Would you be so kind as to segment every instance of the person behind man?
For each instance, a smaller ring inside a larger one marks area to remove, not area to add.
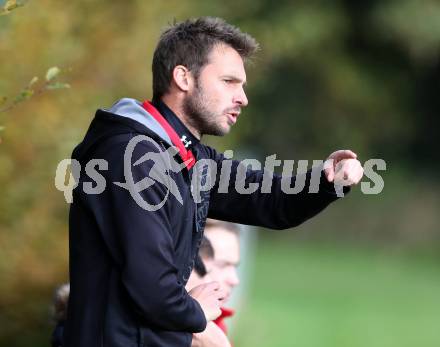
[[[69,215],[70,295],[63,347],[191,346],[192,334],[205,330],[207,323],[220,316],[223,294],[218,283],[203,284],[187,292],[185,286],[193,267],[207,217],[275,229],[283,229],[296,226],[319,213],[338,198],[333,181],[349,186],[359,182],[363,174],[362,166],[352,151],[339,149],[327,158],[328,165],[318,177],[319,189],[313,183],[311,170],[305,176],[305,187],[297,194],[286,194],[281,188],[282,178],[276,174],[272,177],[270,194],[258,189],[250,194],[242,194],[236,188],[241,181],[247,187],[251,184],[263,184],[265,176],[262,170],[247,170],[237,161],[229,160],[199,140],[205,134],[221,136],[227,134],[248,102],[244,89],[246,81],[245,62],[259,49],[255,39],[221,19],[205,17],[174,24],[161,35],[153,57],[153,100],[141,102],[131,99],[122,99],[107,110],[98,110],[83,140],[73,151],[72,162],[85,169],[78,176]],[[203,191],[196,199],[190,183],[195,176],[202,183],[213,177],[213,188]],[[207,171],[197,165],[208,160],[215,163],[216,172]],[[230,173],[230,181],[220,181],[222,166]],[[292,177],[292,184],[299,178]],[[163,163],[173,163],[164,167]]]
[[[233,290],[240,282],[237,270],[240,260],[240,240],[239,235],[240,227],[236,224],[207,218],[204,232],[204,238],[202,242],[197,260],[186,287],[190,289],[198,285],[212,281],[218,282],[224,293],[224,297],[222,301],[221,314],[214,322],[225,334],[229,331],[224,319],[234,316],[234,310],[225,306],[231,297]],[[195,345],[193,338],[193,346]]]
[[[212,282],[211,272],[214,260],[214,250],[209,240],[204,236],[201,243],[198,255],[195,262],[194,268],[190,276],[186,285],[186,289],[189,291],[193,288],[203,284]],[[216,322],[208,322],[206,329],[202,332],[193,334],[192,347],[231,347],[230,343],[224,331],[220,328]]]
[[[234,316],[234,310],[226,306],[232,294],[233,290],[240,282],[237,270],[240,260],[239,226],[236,224],[211,219],[207,219],[205,230],[205,235],[212,245],[214,252],[214,258],[210,266],[210,278],[214,281],[218,282],[224,293],[224,297],[222,301],[221,314],[214,322],[226,333],[228,329],[224,319]]]
[[[70,291],[70,287],[69,283],[60,285],[57,289],[56,287],[53,303],[53,321],[55,325],[51,338],[51,347],[62,347],[63,336],[64,332],[64,328],[67,317],[68,304],[68,300]]]
[[[189,291],[194,288],[202,284],[208,283],[212,281],[210,274],[212,264],[214,260],[214,250],[210,241],[206,236],[203,236],[197,256],[195,260],[194,267],[187,282],[185,288]]]

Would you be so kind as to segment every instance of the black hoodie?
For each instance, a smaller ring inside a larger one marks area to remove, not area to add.
[[[185,285],[193,267],[207,217],[245,224],[281,229],[298,225],[318,213],[337,198],[334,188],[321,173],[319,193],[307,193],[312,174],[307,172],[305,187],[299,194],[284,194],[281,189],[281,177],[274,175],[270,194],[257,190],[251,194],[239,194],[235,188],[237,171],[242,173],[247,188],[252,183],[262,184],[264,171],[246,169],[236,161],[227,160],[225,168],[230,165],[230,182],[220,181],[220,172],[227,159],[213,149],[200,143],[166,105],[160,102],[154,104],[198,160],[211,159],[216,164],[213,172],[203,170],[202,181],[214,176],[212,189],[201,192],[197,201],[191,191],[191,181],[197,168],[167,171],[166,178],[174,182],[178,192],[172,191],[165,181],[156,178],[154,155],[171,148],[171,140],[164,128],[134,99],[122,99],[109,110],[98,110],[83,141],[75,148],[72,157],[80,163],[82,168],[78,184],[74,191],[69,220],[70,274],[71,290],[64,340],[64,347],[128,347],[191,346],[192,333],[203,331],[207,322],[200,306],[185,290]],[[90,168],[97,164],[92,159],[103,159],[107,163],[95,168],[105,180],[105,189],[94,189],[100,181]],[[127,144],[139,135],[149,136],[132,148],[132,157],[127,159]],[[143,180],[146,184],[138,190],[137,201],[132,195],[133,184]],[[165,152],[166,162],[175,159],[178,165],[183,163],[178,156]],[[126,177],[127,163],[124,169],[124,154],[133,178],[132,186]],[[164,204],[154,211],[146,209],[144,203],[150,206]],[[84,169],[89,162],[89,171]]]

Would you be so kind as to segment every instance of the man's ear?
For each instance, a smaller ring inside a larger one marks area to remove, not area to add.
[[[173,78],[174,82],[178,88],[182,91],[187,92],[191,87],[193,83],[193,77],[191,73],[185,66],[182,65],[178,65],[174,67],[173,72]]]

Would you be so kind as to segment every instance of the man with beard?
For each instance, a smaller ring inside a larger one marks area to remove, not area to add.
[[[199,142],[203,134],[227,135],[248,102],[244,89],[246,78],[244,63],[257,51],[258,45],[252,37],[218,18],[199,18],[172,25],[161,36],[153,56],[153,102],[121,99],[108,110],[98,110],[83,140],[73,151],[72,161],[85,170],[78,177],[69,216],[70,293],[63,345],[69,347],[191,346],[192,334],[204,330],[208,322],[216,319],[221,313],[220,308],[223,294],[216,282],[201,285],[187,292],[185,286],[193,267],[207,217],[233,222],[280,229],[296,226],[320,212],[332,202],[338,199],[333,182],[336,179],[348,186],[359,182],[364,172],[354,153],[348,150],[335,151],[328,158],[329,165],[318,176],[319,189],[314,186],[313,171],[305,173],[305,187],[298,194],[288,194],[282,191],[281,177],[273,175],[270,193],[257,190],[250,194],[243,194],[236,189],[242,182],[245,186],[261,184],[267,176],[261,170],[250,170]],[[211,189],[201,190],[192,181],[200,182],[200,187],[212,182]],[[209,170],[196,164],[205,162],[214,163]],[[222,170],[229,173],[227,180],[220,179]],[[290,181],[293,185],[299,177],[291,177]]]

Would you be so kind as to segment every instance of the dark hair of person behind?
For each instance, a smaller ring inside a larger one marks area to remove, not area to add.
[[[236,50],[245,61],[246,61],[258,50],[259,46],[255,39],[247,33],[243,33],[239,29],[220,18],[212,17],[200,17],[202,18],[191,19],[175,24],[166,29],[161,35],[154,53],[152,66],[153,82],[153,99],[157,100],[168,92],[172,78],[173,71],[176,66],[182,65],[189,69],[197,79],[202,67],[208,63],[208,56],[211,50],[215,45],[223,43],[230,46]]]
[[[207,273],[207,271],[204,262],[203,264],[203,259],[213,259],[214,257],[214,250],[209,240],[204,236],[203,238],[200,246],[198,255],[196,257],[195,261],[194,270],[199,276],[204,277]]]

